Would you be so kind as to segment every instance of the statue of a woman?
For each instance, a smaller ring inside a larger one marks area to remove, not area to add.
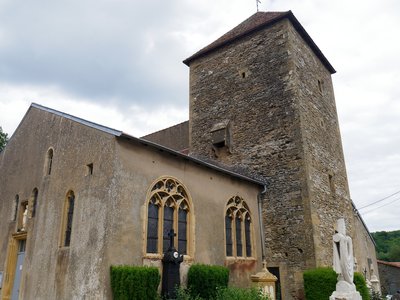
[[[23,215],[22,222],[22,226],[21,230],[24,231],[26,230],[27,221],[28,209],[28,205],[26,205],[25,208]]]

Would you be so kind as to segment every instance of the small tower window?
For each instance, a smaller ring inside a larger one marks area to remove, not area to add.
[[[93,163],[88,164],[86,165],[87,171],[87,175],[93,175]]]
[[[324,92],[324,81],[322,80],[318,80],[318,88],[321,94],[322,93]]]

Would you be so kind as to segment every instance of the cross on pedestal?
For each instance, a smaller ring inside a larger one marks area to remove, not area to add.
[[[169,248],[173,248],[174,246],[174,238],[176,235],[176,233],[174,233],[174,229],[170,229],[169,233],[168,234],[168,235],[170,239],[170,244]]]

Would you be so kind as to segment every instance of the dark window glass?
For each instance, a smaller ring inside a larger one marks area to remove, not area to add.
[[[72,225],[74,206],[74,195],[72,194],[68,196],[68,202],[67,221],[65,235],[65,241],[64,246],[68,247],[70,244],[72,229]]]
[[[19,202],[19,195],[16,195],[15,198],[15,206],[14,215],[14,219],[12,220],[16,221],[17,219],[18,210]]]
[[[182,254],[187,254],[187,211],[180,208],[178,214],[178,251]]]
[[[168,234],[173,227],[173,218],[174,208],[172,207],[165,206],[164,209],[164,214],[163,242],[163,252],[164,252],[168,249],[170,242],[170,238],[168,235]]]
[[[246,242],[245,240],[246,246],[246,256],[248,257],[252,256],[251,239],[250,229],[251,225],[251,221],[248,219],[246,219],[245,224],[245,236]]]
[[[159,207],[153,203],[149,203],[148,213],[148,217],[147,238],[147,253],[157,253],[158,251],[158,215]]]
[[[38,190],[35,188],[33,192],[33,201],[32,205],[33,203],[32,210],[32,217],[34,217],[36,213],[36,209],[38,197]]]
[[[51,174],[52,166],[53,155],[53,151],[51,148],[48,152],[48,165],[47,174],[49,175]]]
[[[235,219],[236,229],[236,244],[237,256],[243,256],[242,243],[242,238],[241,234],[242,230],[242,223],[240,219],[238,218]]]
[[[225,222],[226,240],[226,254],[227,256],[231,256],[233,255],[232,252],[232,219],[231,217],[227,215],[225,218]]]

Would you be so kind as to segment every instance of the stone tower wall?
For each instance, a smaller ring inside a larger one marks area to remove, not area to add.
[[[216,159],[228,165],[249,168],[256,174],[268,179],[269,183],[263,215],[264,219],[268,260],[269,266],[279,267],[282,280],[282,291],[285,299],[301,297],[302,283],[302,270],[315,266],[315,256],[308,196],[304,151],[301,127],[300,104],[297,98],[296,75],[293,60],[292,42],[289,37],[288,32],[292,26],[286,19],[268,28],[228,45],[192,62],[190,68],[190,154]],[[216,124],[229,121],[229,147],[213,150],[211,130]]]
[[[306,167],[308,192],[307,201],[310,206],[316,261],[316,266],[330,266],[332,262],[332,237],[337,218],[345,217],[348,234],[353,236],[353,214],[352,205],[349,194],[348,183],[334,96],[333,87],[330,73],[315,55],[293,27],[290,27],[289,35],[294,66],[296,93],[299,104],[302,137],[305,156],[304,161]]]

